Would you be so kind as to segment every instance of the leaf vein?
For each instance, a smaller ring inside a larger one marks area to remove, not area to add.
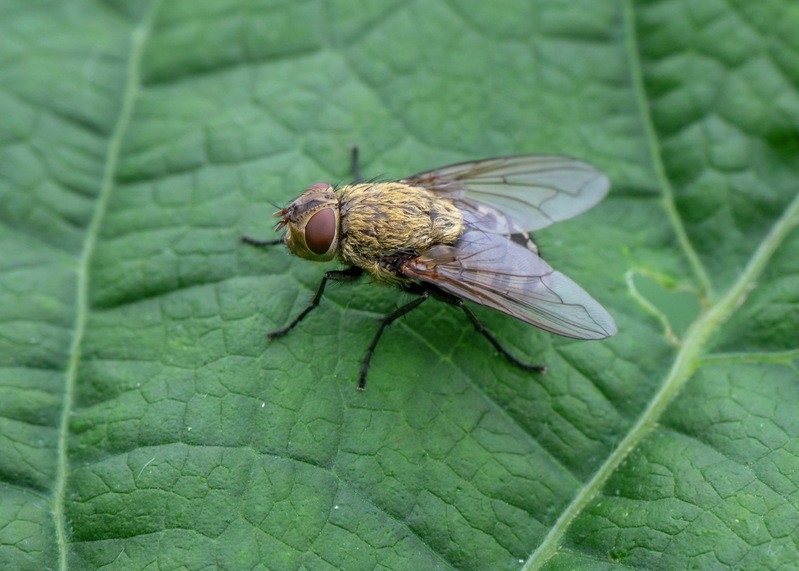
[[[799,222],[799,191],[792,202],[759,245],[736,282],[689,327],[682,346],[661,386],[632,428],[563,512],[547,536],[527,560],[523,569],[539,568],[557,553],[561,541],[574,521],[600,491],[630,453],[650,434],[673,399],[703,362],[702,351],[707,341],[717,328],[734,313],[776,250],[785,240],[788,234]],[[630,1],[626,0],[623,7],[629,36],[635,31],[631,21],[633,9]],[[703,270],[699,264],[694,270]],[[661,178],[662,182],[668,184],[665,178]]]
[[[84,335],[86,331],[89,306],[89,271],[99,233],[113,188],[124,136],[128,128],[140,86],[139,70],[146,43],[159,0],[154,0],[139,25],[132,31],[130,44],[131,48],[120,110],[109,141],[102,179],[95,209],[87,230],[76,271],[77,281],[75,300],[76,309],[73,340],[70,347],[68,366],[66,371],[62,411],[58,431],[58,451],[55,486],[52,501],[52,507],[60,570],[68,569],[68,547],[69,541],[68,524],[65,520],[65,501],[69,467],[68,454],[69,427]]]
[[[675,203],[675,193],[667,174],[663,159],[663,155],[656,131],[652,111],[648,101],[644,82],[640,51],[638,46],[634,10],[631,0],[625,0],[622,5],[624,24],[625,45],[629,61],[633,92],[639,108],[645,136],[655,174],[660,186],[663,206],[681,249],[686,257],[705,295],[713,298],[713,285],[688,235]]]

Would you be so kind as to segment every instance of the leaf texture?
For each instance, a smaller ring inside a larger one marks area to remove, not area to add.
[[[192,1],[9,0],[0,8],[0,569],[357,569],[790,568],[799,558],[799,230],[799,5],[786,0],[506,2]],[[453,308],[430,302],[388,328],[373,358],[367,392],[354,390],[361,360],[381,317],[409,299],[403,294],[364,282],[329,287],[321,305],[288,336],[268,343],[262,334],[283,326],[306,305],[327,266],[292,259],[281,248],[259,251],[238,244],[241,233],[271,238],[273,203],[285,204],[315,181],[347,182],[349,147],[361,147],[364,175],[393,180],[459,161],[532,152],[576,156],[600,167],[612,181],[609,198],[589,212],[536,233],[544,260],[587,290],[616,320],[620,332],[607,341],[561,339],[484,308],[475,311],[513,355],[548,366],[548,374],[535,376],[510,366]],[[649,280],[668,292],[688,292],[701,308],[682,330],[674,325],[673,308],[652,298],[642,284]]]

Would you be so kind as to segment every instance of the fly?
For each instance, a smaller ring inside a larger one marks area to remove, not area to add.
[[[270,340],[287,334],[318,305],[328,281],[354,281],[366,273],[377,282],[398,287],[418,297],[382,318],[362,362],[357,388],[363,391],[372,356],[386,326],[432,297],[461,309],[475,328],[511,363],[527,371],[545,372],[545,366],[526,364],[510,354],[476,317],[464,300],[486,306],[552,333],[576,339],[604,339],[618,331],[610,314],[580,286],[545,263],[528,233],[583,213],[601,201],[609,191],[609,177],[588,163],[567,156],[530,154],[463,162],[420,173],[394,182],[358,182],[337,188],[327,183],[314,183],[288,206],[276,212],[278,230],[286,229],[281,239],[261,241],[244,236],[241,241],[258,247],[284,243],[292,254],[312,261],[329,261],[337,257],[346,268],[325,273],[310,304],[283,328],[266,334]],[[353,171],[359,180],[357,147],[353,149]]]

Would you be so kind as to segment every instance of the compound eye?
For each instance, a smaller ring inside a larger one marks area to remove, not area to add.
[[[307,223],[305,227],[305,238],[308,248],[314,253],[318,255],[325,254],[330,248],[336,235],[336,218],[333,209],[327,208],[314,214]]]

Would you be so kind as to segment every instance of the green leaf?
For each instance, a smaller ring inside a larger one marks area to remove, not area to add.
[[[799,161],[799,5],[789,0],[623,1],[377,2],[9,0],[0,9],[0,569],[186,568],[354,569],[683,568],[789,568],[799,559]],[[239,244],[240,234],[273,238],[271,212],[317,180],[348,181],[350,145],[359,144],[366,177],[396,178],[459,160],[528,152],[565,153],[592,161],[614,181],[610,198],[587,214],[539,233],[542,255],[594,295],[617,318],[619,334],[604,342],[561,339],[480,307],[475,311],[513,355],[549,366],[547,375],[528,374],[509,365],[452,307],[428,302],[386,330],[372,361],[367,392],[354,390],[361,361],[380,318],[411,298],[364,281],[330,286],[318,308],[289,335],[267,343],[263,333],[283,326],[307,304],[326,268],[290,256],[281,248],[259,250]]]

